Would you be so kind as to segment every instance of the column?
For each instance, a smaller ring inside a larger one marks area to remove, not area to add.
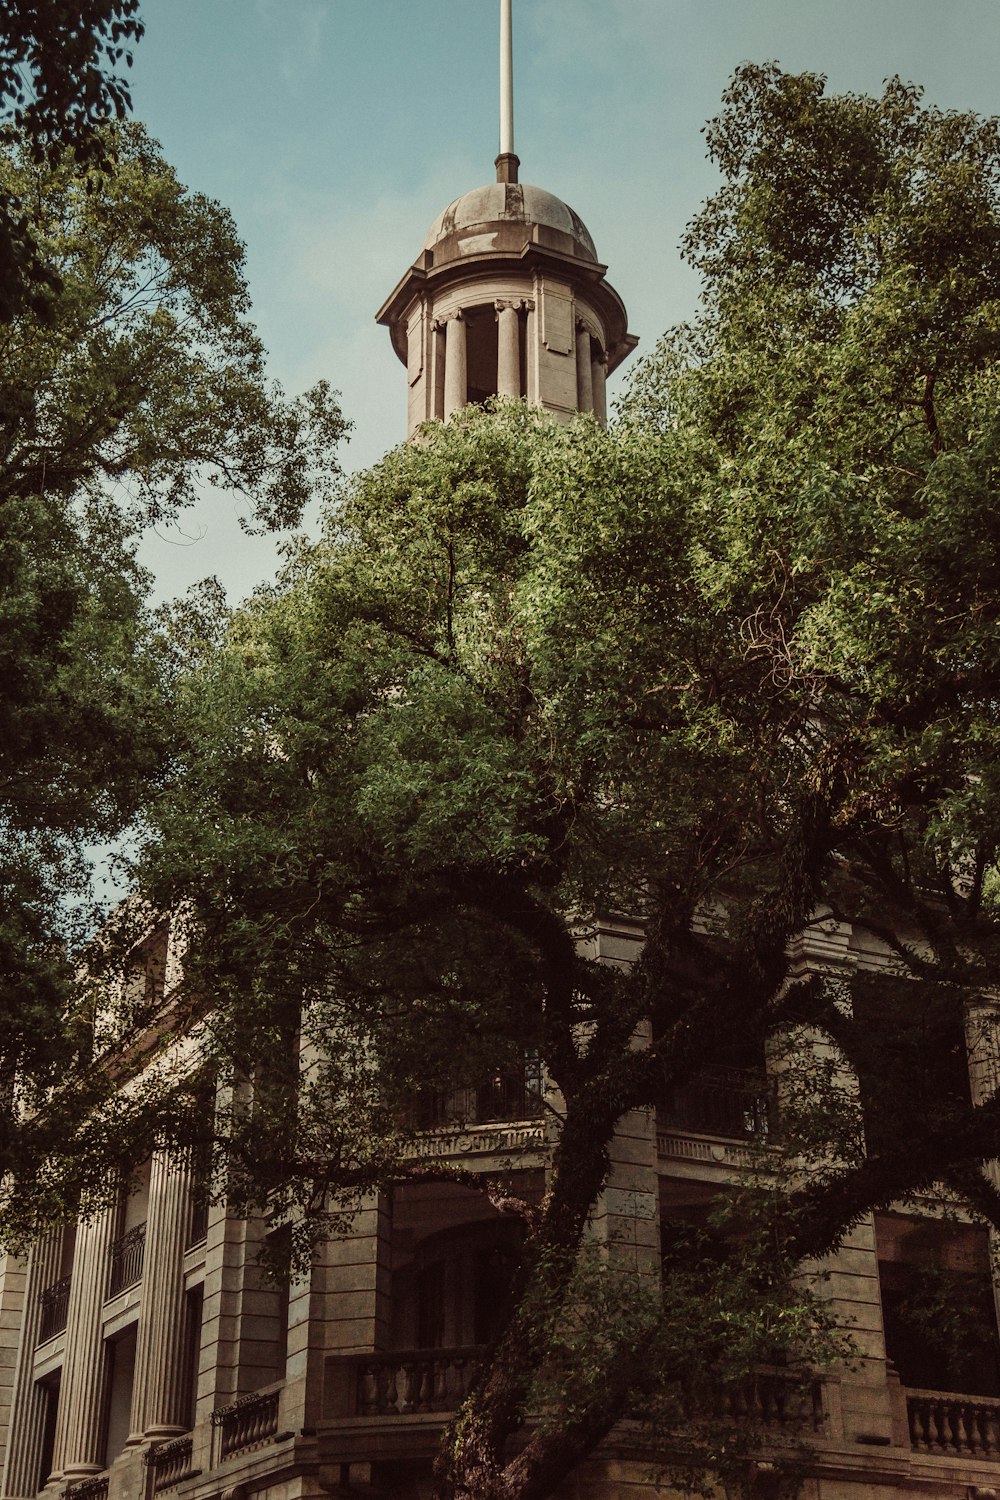
[[[460,309],[446,320],[445,389],[444,416],[446,420],[467,404],[468,395],[467,368],[467,327]]]
[[[108,1253],[117,1220],[117,1209],[107,1209],[94,1219],[79,1226],[68,1310],[65,1359],[55,1437],[53,1470],[72,1480],[102,1471],[103,1465],[103,1443],[104,1351],[102,1341],[102,1314],[108,1278]]]
[[[60,1267],[62,1232],[58,1230],[35,1242],[30,1252],[27,1270],[25,1295],[2,1492],[4,1496],[34,1496],[38,1490],[42,1434],[45,1413],[43,1393],[36,1387],[33,1376],[34,1356],[40,1328],[42,1292],[57,1279]]]
[[[188,1429],[188,1355],[185,1322],[183,1257],[190,1215],[192,1173],[180,1159],[157,1152],[152,1161],[130,1427],[129,1443],[176,1436]]]
[[[434,324],[432,373],[433,391],[431,416],[437,420],[443,420],[445,409],[445,356],[446,324],[439,321]]]
[[[528,401],[537,404],[539,399],[538,393],[537,346],[537,319],[534,299],[525,302],[527,312],[525,338],[526,344],[526,389],[525,394]]]
[[[520,366],[520,322],[518,304],[510,301],[496,301],[498,325],[498,364],[497,387],[499,395],[518,399],[522,396]]]
[[[593,347],[592,368],[593,413],[602,427],[606,427],[607,423],[606,368],[606,357],[595,343]]]
[[[579,412],[590,413],[594,410],[594,401],[591,341],[590,333],[582,324],[578,323],[576,329],[577,391],[577,404]]]

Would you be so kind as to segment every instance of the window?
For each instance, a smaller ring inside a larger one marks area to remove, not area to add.
[[[971,1091],[965,1036],[965,1018],[961,1003],[953,991],[880,977],[877,981],[861,978],[852,985],[854,1019],[858,1024],[852,1061],[857,1071],[868,1154],[877,1155],[896,1146],[912,1130],[923,1129],[936,1117],[942,1122],[971,1106]]]
[[[105,1343],[105,1383],[106,1397],[104,1466],[109,1465],[124,1448],[130,1431],[131,1409],[136,1349],[137,1326],[133,1324],[126,1330]]]
[[[1000,1352],[987,1231],[980,1226],[882,1213],[875,1220],[886,1351],[905,1386],[916,1389],[1000,1397]]]
[[[47,1482],[52,1470],[56,1425],[58,1412],[61,1371],[51,1377],[38,1383],[38,1393],[41,1403],[41,1444],[37,1487],[40,1491]]]

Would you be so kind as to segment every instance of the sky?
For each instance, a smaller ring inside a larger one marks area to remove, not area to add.
[[[498,128],[498,0],[142,0],[145,30],[131,75],[134,111],[159,141],[182,181],[230,209],[247,248],[247,276],[271,376],[293,395],[324,377],[338,390],[355,430],[342,458],[346,470],[369,466],[405,436],[406,375],[373,315],[415,258],[431,221],[453,198],[493,178]],[[999,111],[1000,0],[670,0],[514,0],[515,130],[522,180],[547,188],[572,205],[588,226],[641,345],[612,383],[612,393],[660,334],[695,311],[699,284],[677,249],[686,224],[718,183],[700,134],[739,62],[777,59],[786,70],[823,72],[831,90],[876,93],[894,73],[925,86],[927,101],[945,108]],[[275,539],[248,538],[239,528],[239,499],[212,491],[177,526],[144,539],[140,553],[161,595],[173,596],[209,573],[220,577],[234,602],[274,573]]]

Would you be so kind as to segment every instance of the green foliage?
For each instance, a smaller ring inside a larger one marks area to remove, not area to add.
[[[79,161],[110,169],[113,163],[100,136],[100,127],[123,117],[130,106],[128,87],[116,70],[122,62],[131,67],[131,47],[145,29],[137,17],[139,0],[53,0],[41,6],[34,0],[7,0],[0,23],[0,129],[5,140],[20,134],[29,142],[35,160],[53,160],[64,150],[71,147]],[[58,275],[40,252],[31,218],[31,198],[6,184],[0,186],[0,324],[29,307],[44,316],[48,297],[60,288]]]
[[[122,126],[101,138],[115,172],[99,176],[69,153],[37,154],[10,139],[0,155],[0,188],[35,204],[37,244],[59,283],[42,316],[28,305],[0,329],[0,946],[6,998],[0,1032],[0,1073],[7,1082],[17,1073],[21,1104],[32,1104],[81,1057],[81,1036],[63,1018],[81,947],[94,927],[91,850],[127,829],[162,773],[171,733],[170,683],[177,652],[144,606],[149,580],[134,560],[140,529],[190,504],[203,481],[216,479],[244,495],[255,526],[295,522],[307,497],[325,493],[337,469],[333,448],[345,425],[325,386],[292,403],[265,380],[262,349],[249,319],[241,247],[226,211],[183,188],[141,128]],[[22,1149],[29,1177],[43,1148],[12,1128],[6,1100],[0,1141],[5,1167]],[[68,1144],[100,1086],[80,1080]],[[200,611],[194,599],[186,606],[189,625]]]
[[[344,486],[319,545],[294,550],[280,579],[227,620],[204,598],[173,624],[177,739],[136,876],[152,909],[182,913],[189,939],[181,1000],[204,1011],[204,1051],[231,1094],[217,1147],[247,1209],[271,1199],[321,1233],[352,1194],[448,1166],[413,1162],[406,1106],[415,1084],[467,1088],[531,1048],[554,1086],[551,1175],[541,1203],[505,1205],[527,1225],[519,1297],[485,1371],[442,1448],[437,1485],[449,1500],[550,1492],[644,1391],[644,1370],[683,1410],[685,1377],[707,1388],[743,1378],[775,1343],[807,1360],[833,1348],[821,1301],[798,1285],[799,1268],[830,1252],[865,1213],[944,1186],[1000,1224],[1000,1202],[981,1166],[1000,1153],[1000,1104],[955,1090],[954,1041],[971,1006],[992,1031],[991,983],[997,954],[999,573],[994,500],[998,478],[997,123],[922,108],[918,92],[893,81],[881,100],[827,96],[821,79],[743,67],[708,135],[726,183],[693,227],[687,247],[707,278],[703,314],[646,362],[611,432],[586,419],[562,428],[517,403],[463,413]],[[731,1052],[767,1049],[777,1078],[778,1127],[756,1153],[730,1234],[679,1240],[660,1292],[578,1257],[621,1114],[661,1104]],[[591,941],[616,911],[643,923],[645,948],[632,966],[598,962]],[[304,1060],[260,1081],[261,1110],[245,1107],[248,1079],[300,1028]],[[854,988],[817,971],[848,933],[867,977]],[[884,1129],[904,1080],[920,1079],[903,1138]],[[736,1474],[750,1451],[715,1446],[700,1462]],[[548,1421],[521,1432],[538,1371]]]

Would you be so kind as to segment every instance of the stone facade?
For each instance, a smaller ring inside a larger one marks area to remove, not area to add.
[[[135,1191],[113,1212],[40,1241],[23,1264],[10,1259],[0,1268],[0,1354],[4,1500],[43,1494],[102,1500],[318,1497],[325,1494],[418,1498],[426,1493],[434,1447],[489,1341],[505,1277],[517,1251],[509,1228],[477,1194],[452,1184],[412,1184],[365,1203],[348,1236],[322,1245],[308,1274],[284,1291],[263,1278],[257,1256],[270,1225],[233,1219],[220,1207],[208,1208],[187,1165],[155,1156]],[[990,1495],[1000,1488],[1000,1384],[989,1254],[975,1225],[907,1210],[868,1217],[850,1234],[817,1283],[856,1346],[852,1362],[794,1390],[778,1371],[766,1371],[730,1398],[730,1415],[755,1414],[773,1454],[806,1443],[804,1500]],[[622,1122],[613,1149],[611,1174],[590,1226],[596,1243],[658,1275],[661,1234],[745,1169],[749,1140],[767,1129],[761,1077],[750,1070],[720,1067],[652,1113],[636,1112]],[[538,1096],[545,1081],[530,1077],[446,1102],[417,1148],[475,1171],[509,1173],[529,1200],[543,1191],[548,1145]],[[907,1265],[922,1264],[930,1244],[941,1263],[965,1275],[991,1325],[968,1391],[958,1389],[954,1372],[901,1341],[893,1320],[894,1291]],[[638,1424],[624,1422],[564,1490],[567,1500],[643,1500],[653,1494],[663,1448]],[[801,965],[831,971],[879,961],[831,920],[797,957]],[[642,939],[637,927],[620,922],[606,925],[594,940],[597,957],[627,963]]]

